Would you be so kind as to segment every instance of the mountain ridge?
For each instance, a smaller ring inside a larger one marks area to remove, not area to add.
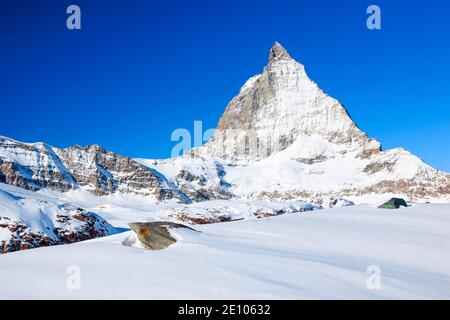
[[[371,201],[366,195],[377,195],[385,197],[392,195],[406,197],[409,201],[450,200],[450,174],[433,169],[411,153],[403,149],[382,150],[380,142],[370,137],[357,126],[342,103],[327,94],[313,81],[309,78],[303,65],[293,59],[278,42],[269,51],[268,63],[261,74],[252,77],[244,83],[238,94],[229,103],[219,121],[216,132],[208,142],[176,158],[163,160],[133,159],[109,151],[97,145],[56,148],[43,143],[22,143],[6,137],[0,137],[0,181],[34,191],[47,188],[65,192],[73,189],[86,188],[98,197],[114,193],[135,194],[161,201],[174,199],[179,202],[186,203],[219,199],[300,200],[321,204],[322,199],[336,196],[358,198],[362,201]]]
[[[318,134],[330,141],[342,144],[348,144],[349,148],[362,147],[361,154],[365,155],[381,151],[381,144],[377,141],[368,137],[356,124],[351,118],[345,107],[337,100],[327,94],[313,81],[309,78],[303,65],[292,58],[277,41],[270,50],[268,62],[261,74],[251,77],[244,85],[236,97],[231,100],[220,119],[216,132],[212,139],[206,143],[206,154],[217,156],[223,158],[230,158],[236,161],[245,160],[263,159],[275,152],[281,151],[293,143],[298,135],[307,135]],[[245,155],[243,150],[247,150]]]
[[[163,178],[148,168],[129,158],[109,151],[97,145],[93,144],[83,147],[76,145],[61,149],[50,146],[44,143],[22,143],[16,140],[5,137],[0,137],[0,182],[12,185],[33,191],[49,188],[64,192],[82,187],[86,187],[97,196],[107,195],[118,191],[124,193],[132,193],[154,197],[156,201],[175,198],[183,202],[189,202],[186,196],[180,193],[175,189]]]

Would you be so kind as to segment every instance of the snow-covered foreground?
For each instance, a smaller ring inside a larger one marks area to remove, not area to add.
[[[280,299],[327,299],[331,298],[346,299],[360,298],[367,299],[450,298],[450,205],[423,204],[398,210],[384,210],[366,206],[345,207],[285,215],[262,219],[253,219],[194,227],[201,232],[183,231],[176,236],[181,240],[164,251],[150,251],[123,245],[122,241],[130,236],[130,232],[74,244],[42,248],[0,255],[0,299],[21,298],[63,298],[72,299],[87,298],[188,299]],[[366,287],[367,269],[371,264],[381,267],[381,290],[371,290]],[[67,282],[73,280],[73,274],[67,273],[68,266],[79,266],[81,273],[81,290],[68,290]]]

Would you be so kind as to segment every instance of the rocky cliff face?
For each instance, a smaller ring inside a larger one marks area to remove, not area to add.
[[[210,142],[206,146],[207,154],[240,162],[248,160],[263,159],[290,146],[301,136],[317,135],[332,143],[344,146],[347,151],[358,149],[362,155],[380,152],[380,144],[369,138],[354,123],[341,103],[323,92],[306,74],[304,66],[293,59],[280,44],[276,43],[270,51],[268,64],[264,69],[263,73],[249,79],[237,95],[228,105],[219,122],[216,133]]]
[[[8,184],[13,185],[34,191],[47,187],[63,191],[70,190],[76,186],[76,182],[72,176],[62,164],[60,159],[51,147],[44,143],[28,144],[18,142],[4,137],[0,137],[0,181]]]
[[[42,143],[28,144],[15,141],[4,137],[0,137],[0,182],[20,187],[29,190],[36,191],[44,188],[48,188],[64,192],[70,190],[84,187],[96,195],[107,195],[117,192],[134,194],[151,197],[157,200],[177,199],[182,202],[189,202],[188,197],[172,186],[162,175],[131,159],[108,151],[96,145],[91,145],[86,147],[74,146],[64,149],[58,149]]]
[[[225,178],[226,172],[224,166],[221,162],[209,157],[204,157],[194,153],[187,153],[185,156],[172,159],[160,160],[135,159],[137,161],[162,175],[184,194],[188,196],[191,201],[195,202],[199,202],[211,200],[225,199],[230,199],[234,196],[229,190],[230,185]]]

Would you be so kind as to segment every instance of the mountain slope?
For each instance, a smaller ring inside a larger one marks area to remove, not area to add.
[[[110,235],[120,231],[113,227],[98,215],[76,206],[16,187],[10,186],[0,183],[0,254],[20,250],[24,250],[39,247],[71,243]]]
[[[131,159],[106,150],[97,145],[91,145],[86,147],[74,146],[63,149],[55,148],[43,143],[23,143],[4,137],[0,137],[0,182],[20,187],[29,190],[35,191],[45,188],[66,192],[73,189],[84,188],[99,196],[106,195],[117,192],[126,194],[128,193],[146,196],[159,200],[177,199],[182,202],[190,202],[188,197],[175,188],[161,175]]]
[[[220,120],[213,138],[203,146],[187,153],[183,158],[211,173],[211,162],[221,163],[223,168],[220,183],[215,183],[213,189],[224,189],[235,197],[243,199],[276,200],[302,200],[320,203],[327,198],[337,195],[351,198],[358,201],[376,201],[394,195],[404,197],[411,201],[450,201],[450,175],[431,168],[420,159],[402,148],[382,151],[380,142],[369,137],[359,129],[340,102],[326,94],[307,76],[304,66],[293,59],[280,44],[276,43],[270,51],[268,64],[262,74],[250,78],[244,85],[237,96],[231,100]],[[173,163],[182,161],[175,158],[152,167],[158,170],[167,170]],[[177,177],[174,181],[182,184],[184,180]],[[186,165],[182,170],[190,172]],[[197,176],[203,175],[195,170]],[[214,181],[220,181],[216,175]]]

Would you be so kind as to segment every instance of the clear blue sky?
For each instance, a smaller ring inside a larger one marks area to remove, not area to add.
[[[293,57],[304,64],[310,76],[328,93],[342,102],[358,125],[371,136],[380,140],[385,148],[403,146],[437,168],[450,171],[450,7],[449,1],[349,1],[299,0],[289,1],[241,0],[129,1],[63,0],[45,1],[0,0],[0,134],[24,141],[44,141],[59,147],[97,143],[116,152],[134,157],[160,158],[169,156],[174,143],[170,141],[171,132],[177,128],[193,129],[193,120],[202,120],[206,128],[214,127],[227,104],[247,78],[262,71],[270,48],[275,41],[282,43]],[[66,9],[69,4],[79,4],[82,12],[82,31],[69,31],[66,27]],[[382,10],[382,31],[370,31],[365,26],[367,5],[378,4]]]

